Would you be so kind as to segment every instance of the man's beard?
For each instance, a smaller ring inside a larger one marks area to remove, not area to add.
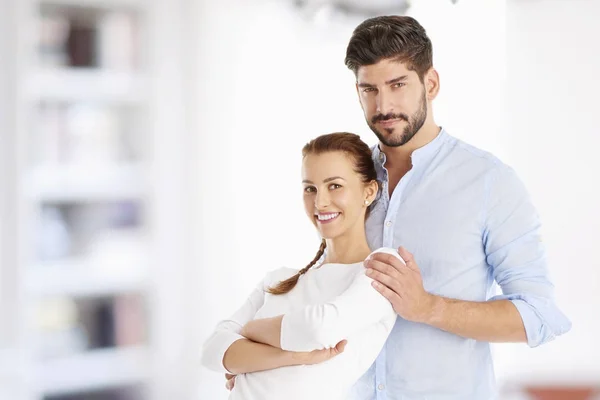
[[[410,141],[421,128],[424,124],[427,116],[427,107],[425,91],[423,91],[423,95],[418,109],[409,119],[408,115],[401,113],[389,113],[385,115],[381,114],[377,114],[371,119],[370,124],[367,120],[368,125],[378,138],[383,145],[390,147],[398,147],[403,145]],[[380,121],[385,121],[392,119],[400,119],[406,121],[407,123],[402,133],[399,137],[392,134],[396,128],[384,128],[388,135],[385,136],[377,130],[376,123]]]

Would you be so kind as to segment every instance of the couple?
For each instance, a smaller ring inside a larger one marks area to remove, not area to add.
[[[533,348],[570,330],[570,323],[553,302],[553,286],[548,277],[539,218],[522,183],[513,171],[492,155],[460,141],[435,124],[431,105],[439,90],[439,77],[432,64],[432,45],[422,26],[410,17],[390,16],[368,19],[355,29],[347,49],[346,64],[355,74],[357,94],[368,124],[380,141],[371,151],[355,134],[332,134],[319,137],[304,146],[302,167],[305,210],[324,240],[314,261],[299,271],[283,268],[268,274],[237,313],[219,324],[203,348],[203,365],[229,375],[230,399],[333,399],[384,400],[491,399],[496,396],[490,342],[524,342]],[[494,296],[494,281],[504,294]]]

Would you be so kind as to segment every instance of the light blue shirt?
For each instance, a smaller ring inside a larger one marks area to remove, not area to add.
[[[442,129],[436,139],[412,153],[412,168],[399,182],[390,198],[388,191],[388,172],[385,167],[386,157],[377,146],[372,150],[379,178],[383,185],[382,195],[373,207],[366,224],[368,241],[371,248],[404,246],[413,254],[422,274],[425,289],[430,293],[450,298],[472,301],[508,299],[517,307],[524,323],[529,347],[534,347],[551,340],[569,330],[572,324],[553,303],[553,286],[548,277],[545,252],[540,233],[540,220],[524,186],[512,169],[490,154],[454,138]],[[354,386],[351,400],[442,400],[493,399],[496,394],[493,366],[489,343],[463,338],[426,325],[407,321],[398,316],[394,328],[374,364]],[[495,281],[502,290],[503,295],[495,296]]]

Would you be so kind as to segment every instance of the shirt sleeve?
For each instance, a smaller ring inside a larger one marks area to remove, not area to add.
[[[264,291],[266,278],[256,286],[243,305],[228,319],[220,321],[217,325],[214,331],[204,343],[201,353],[201,364],[207,368],[217,372],[226,373],[231,373],[223,366],[223,357],[230,346],[236,341],[245,338],[239,334],[245,324],[254,319],[254,316],[264,303],[265,292]]]
[[[390,334],[396,315],[390,302],[375,289],[371,284],[373,280],[364,274],[366,270],[362,269],[354,276],[349,288],[330,302],[312,305],[287,313],[283,316],[281,330],[281,349],[291,351],[310,351],[333,347],[339,342],[352,334],[369,326],[385,320],[390,322],[385,326]]]
[[[484,244],[487,262],[492,269],[494,278],[501,288],[503,295],[493,297],[489,300],[509,300],[515,305],[521,316],[526,332],[528,345],[533,348],[571,330],[571,323],[555,304],[554,295],[554,287],[549,278],[545,250],[541,236],[541,224],[537,213],[523,184],[510,167],[501,164],[490,176],[484,235]]]

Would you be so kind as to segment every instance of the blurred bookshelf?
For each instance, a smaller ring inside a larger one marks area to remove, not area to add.
[[[93,350],[84,355],[76,355],[38,364],[37,374],[38,392],[43,392],[47,398],[57,397],[61,394],[65,397],[64,393],[91,392],[98,389],[103,390],[116,387],[125,387],[130,390],[131,386],[135,386],[149,377],[148,364],[148,351],[144,348],[129,347],[124,349],[109,349]],[[71,371],[83,371],[79,374],[73,375]]]
[[[145,98],[144,77],[139,74],[126,72],[79,70],[72,71],[65,67],[58,67],[54,68],[44,68],[34,73],[25,88],[25,95],[32,100],[41,99],[52,101],[88,101],[111,102],[125,104],[134,104],[140,102]],[[80,88],[87,88],[83,93]]]
[[[139,199],[143,197],[149,183],[142,165],[133,164],[129,165],[106,165],[100,166],[58,165],[50,167],[42,166],[34,168],[28,173],[23,182],[23,190],[25,195],[33,201],[44,202],[84,202],[88,200],[98,200]]]
[[[151,97],[148,91],[152,79],[144,51],[146,47],[146,2],[127,0],[19,0],[18,14],[22,28],[18,50],[20,58],[17,85],[18,135],[18,197],[22,200],[19,223],[22,227],[20,242],[22,253],[19,277],[22,314],[22,345],[27,354],[22,359],[27,400],[135,400],[148,398],[152,373],[151,308],[154,283],[151,252],[153,244],[150,204],[154,192],[150,169],[153,139],[147,126]]]
[[[194,195],[199,191],[190,175],[199,151],[193,127],[195,99],[188,86],[198,80],[190,65],[196,41],[190,33],[199,24],[194,3],[183,0],[5,0],[0,17],[0,125],[0,191],[0,352],[0,400],[157,400],[194,398],[197,342],[194,335],[195,258]]]

